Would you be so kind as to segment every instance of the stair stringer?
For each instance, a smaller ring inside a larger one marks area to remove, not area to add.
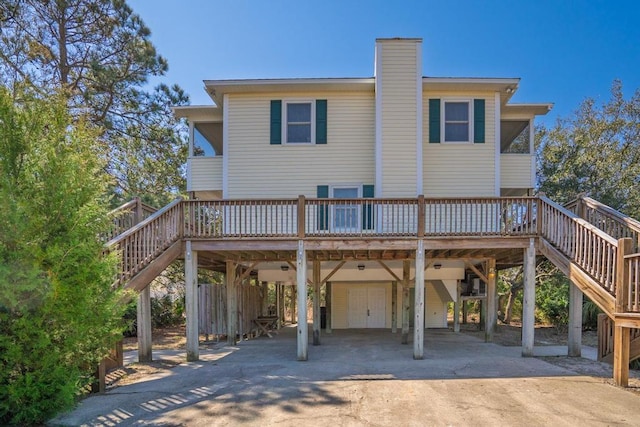
[[[125,289],[132,289],[138,292],[142,291],[147,286],[175,260],[183,254],[184,250],[184,245],[182,240],[177,240],[140,271],[125,283],[123,287]]]
[[[609,293],[595,280],[581,269],[580,266],[573,262],[552,245],[545,238],[539,238],[539,251],[565,274],[574,284],[609,316],[615,318],[615,297]]]

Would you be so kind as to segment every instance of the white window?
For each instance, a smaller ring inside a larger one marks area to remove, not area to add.
[[[443,100],[442,128],[444,129],[442,142],[470,142],[473,134],[472,124],[473,122],[472,117],[471,100]]]
[[[285,107],[283,110],[283,124],[283,140],[288,144],[315,144],[315,103],[311,101],[295,101],[285,101]]]
[[[360,219],[361,217],[359,204],[341,204],[339,205],[334,205],[334,209],[332,211],[332,220],[333,230],[356,231],[360,229]],[[332,197],[338,199],[353,199],[361,197],[360,192],[361,186],[346,187],[332,187]]]

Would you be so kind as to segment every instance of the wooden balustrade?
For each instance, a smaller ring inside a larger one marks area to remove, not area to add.
[[[633,240],[633,251],[640,251],[640,222],[623,214],[612,208],[588,197],[584,197],[578,200],[578,215],[607,234],[616,239],[628,237]]]
[[[640,253],[635,253],[625,256],[625,268],[628,274],[628,282],[626,304],[626,311],[631,312],[640,312]]]
[[[298,200],[284,200],[270,199],[268,200],[194,200],[184,201],[184,234],[185,238],[197,239],[202,238],[212,239],[233,238],[267,238],[272,239],[296,237],[298,232],[297,220]]]
[[[307,199],[303,197],[296,199],[183,201],[185,216],[184,236],[190,238],[220,239],[225,238],[270,238],[367,237],[467,236],[530,236],[536,234],[535,216],[537,207],[537,198],[532,197],[516,198],[483,198],[425,199],[421,197],[410,199]]]
[[[537,197],[504,197],[500,198],[465,198],[425,199],[426,227],[424,236],[532,236],[537,234],[536,224],[537,202]]]
[[[607,234],[570,211],[544,197],[540,197],[540,210],[538,218],[541,222],[541,232],[542,236],[604,287],[610,294],[615,296],[616,284],[617,240]]]
[[[417,236],[419,219],[418,214],[418,199],[305,199],[304,217],[305,235],[309,237],[412,237]]]
[[[621,252],[618,260],[618,241],[572,212],[543,197],[448,198],[426,199],[421,196],[417,198],[395,199],[305,199],[227,200],[177,200],[153,214],[136,200],[121,207],[121,212],[149,212],[148,217],[107,243],[108,251],[118,251],[122,254],[117,283],[121,284],[139,272],[157,256],[179,239],[246,239],[351,238],[484,237],[526,237],[540,235],[578,265],[612,295],[616,296],[616,280],[617,262],[624,258],[629,286],[624,286],[626,310],[640,313],[640,255]]]
[[[106,252],[116,252],[120,253],[117,277],[113,285],[117,286],[123,284],[149,264],[166,249],[182,237],[182,228],[183,224],[181,199],[178,199],[154,213],[144,220],[105,244]]]
[[[597,318],[598,342],[598,352],[597,354],[598,360],[604,359],[613,352],[614,342],[614,326],[615,322],[605,313],[600,313]],[[630,328],[630,341],[633,341],[640,337],[640,329],[634,328]]]
[[[130,201],[109,212],[108,215],[111,220],[111,228],[102,236],[102,240],[106,242],[111,240],[133,227],[134,225],[147,218],[157,211],[157,209],[144,203],[139,198],[135,198]]]

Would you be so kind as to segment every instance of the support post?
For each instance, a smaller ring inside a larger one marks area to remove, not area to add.
[[[320,292],[321,276],[320,261],[314,259],[313,264],[313,345],[315,346],[320,345],[320,325],[321,321],[320,304]]]
[[[326,312],[326,324],[325,333],[330,334],[332,333],[332,286],[331,282],[326,282],[325,286],[326,288],[325,296],[326,300],[325,302]]]
[[[281,329],[283,321],[282,314],[282,300],[281,296],[282,292],[282,286],[281,282],[276,282],[275,287],[276,307],[277,325],[277,329]]]
[[[467,310],[468,309],[466,301],[461,301],[462,313],[462,324],[467,324],[467,319],[468,315]]]
[[[139,362],[152,362],[152,323],[151,310],[150,289],[150,285],[147,285],[140,293],[138,297],[137,310],[137,327],[138,349],[138,358]]]
[[[568,357],[581,357],[582,335],[582,317],[583,295],[582,291],[572,282],[570,283],[569,306],[568,345]]]
[[[418,239],[418,247],[416,251],[415,268],[415,288],[414,319],[414,349],[413,358],[420,361],[424,356],[424,336],[425,320],[424,316],[425,310],[425,284],[424,275],[425,277],[424,240]]]
[[[410,304],[410,290],[409,286],[410,274],[410,268],[411,260],[403,260],[403,267],[402,290],[402,329],[401,344],[408,344],[409,327],[410,321],[409,322]]]
[[[185,273],[186,291],[185,298],[186,320],[186,351],[187,361],[195,361],[199,360],[199,344],[198,315],[198,263],[197,252],[191,250],[191,241],[187,241],[185,253]]]
[[[225,277],[226,281],[227,318],[227,341],[228,345],[236,345],[236,337],[238,328],[237,323],[238,314],[237,309],[237,299],[236,276],[236,264],[232,261],[226,261],[226,273]]]
[[[290,310],[291,324],[295,324],[296,322],[296,287],[291,285],[290,290]]]
[[[391,301],[392,307],[391,321],[392,323],[391,330],[392,334],[397,332],[397,281],[392,281],[392,303]]]
[[[297,261],[297,282],[298,304],[297,346],[297,360],[302,361],[306,361],[308,358],[308,335],[307,312],[307,303],[306,299],[307,293],[307,268],[306,253],[303,240],[298,240]]]
[[[286,286],[285,284],[281,282],[280,285],[280,301],[279,305],[280,309],[279,315],[280,319],[280,326],[278,327],[283,327],[286,322],[285,315],[285,294]]]
[[[614,316],[614,342],[613,371],[614,383],[619,386],[628,387],[630,352],[630,328],[621,326]],[[615,307],[616,313],[623,313],[628,311],[628,300],[630,279],[629,274],[629,270],[626,266],[625,260],[625,256],[633,251],[633,240],[630,238],[623,238],[618,240],[618,246],[616,270],[616,292]]]
[[[619,386],[624,387],[628,386],[630,354],[630,328],[619,326],[616,323],[614,330],[614,344],[613,375],[614,383]]]
[[[460,332],[460,321],[461,291],[461,287],[460,280],[457,280],[456,293],[456,300],[454,301],[453,314],[453,328],[454,332]]]
[[[529,247],[524,250],[524,286],[523,301],[522,330],[522,357],[533,357],[535,326],[535,246],[534,239],[530,239]]]
[[[496,288],[496,278],[497,274],[496,267],[496,260],[493,258],[487,261],[487,277],[488,281],[486,284],[487,293],[485,322],[485,342],[492,342],[497,323],[497,308],[496,310],[497,303],[496,299],[497,295]]]
[[[268,282],[264,281],[261,284],[262,299],[261,302],[262,306],[261,307],[261,312],[262,316],[267,316],[268,314],[269,299],[268,298]]]

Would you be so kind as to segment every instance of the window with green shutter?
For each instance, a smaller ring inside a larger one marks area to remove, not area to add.
[[[270,143],[275,145],[284,144],[327,144],[327,99],[309,100],[287,99],[289,100],[271,100],[271,118]]]
[[[328,206],[324,205],[317,205],[317,230],[328,230],[329,222],[329,213]],[[329,185],[317,185],[317,198],[329,198]]]
[[[275,145],[281,144],[282,132],[282,128],[281,124],[282,118],[282,100],[271,100],[271,112],[270,116],[271,120],[270,131],[270,144]]]
[[[365,202],[363,205],[362,218],[362,230],[371,230],[375,229],[374,218],[374,201],[369,202]],[[374,185],[363,185],[362,194],[363,198],[375,198]]]
[[[318,99],[320,100],[316,100],[316,107],[315,111],[316,117],[316,135],[315,144],[327,144],[327,100],[322,100]]]
[[[474,99],[474,143],[485,143],[485,99]]]
[[[449,99],[429,99],[429,142],[432,143],[485,143],[485,99],[463,99],[451,98]]]
[[[429,99],[429,143],[440,143],[441,138],[440,133],[440,113],[441,99]]]

